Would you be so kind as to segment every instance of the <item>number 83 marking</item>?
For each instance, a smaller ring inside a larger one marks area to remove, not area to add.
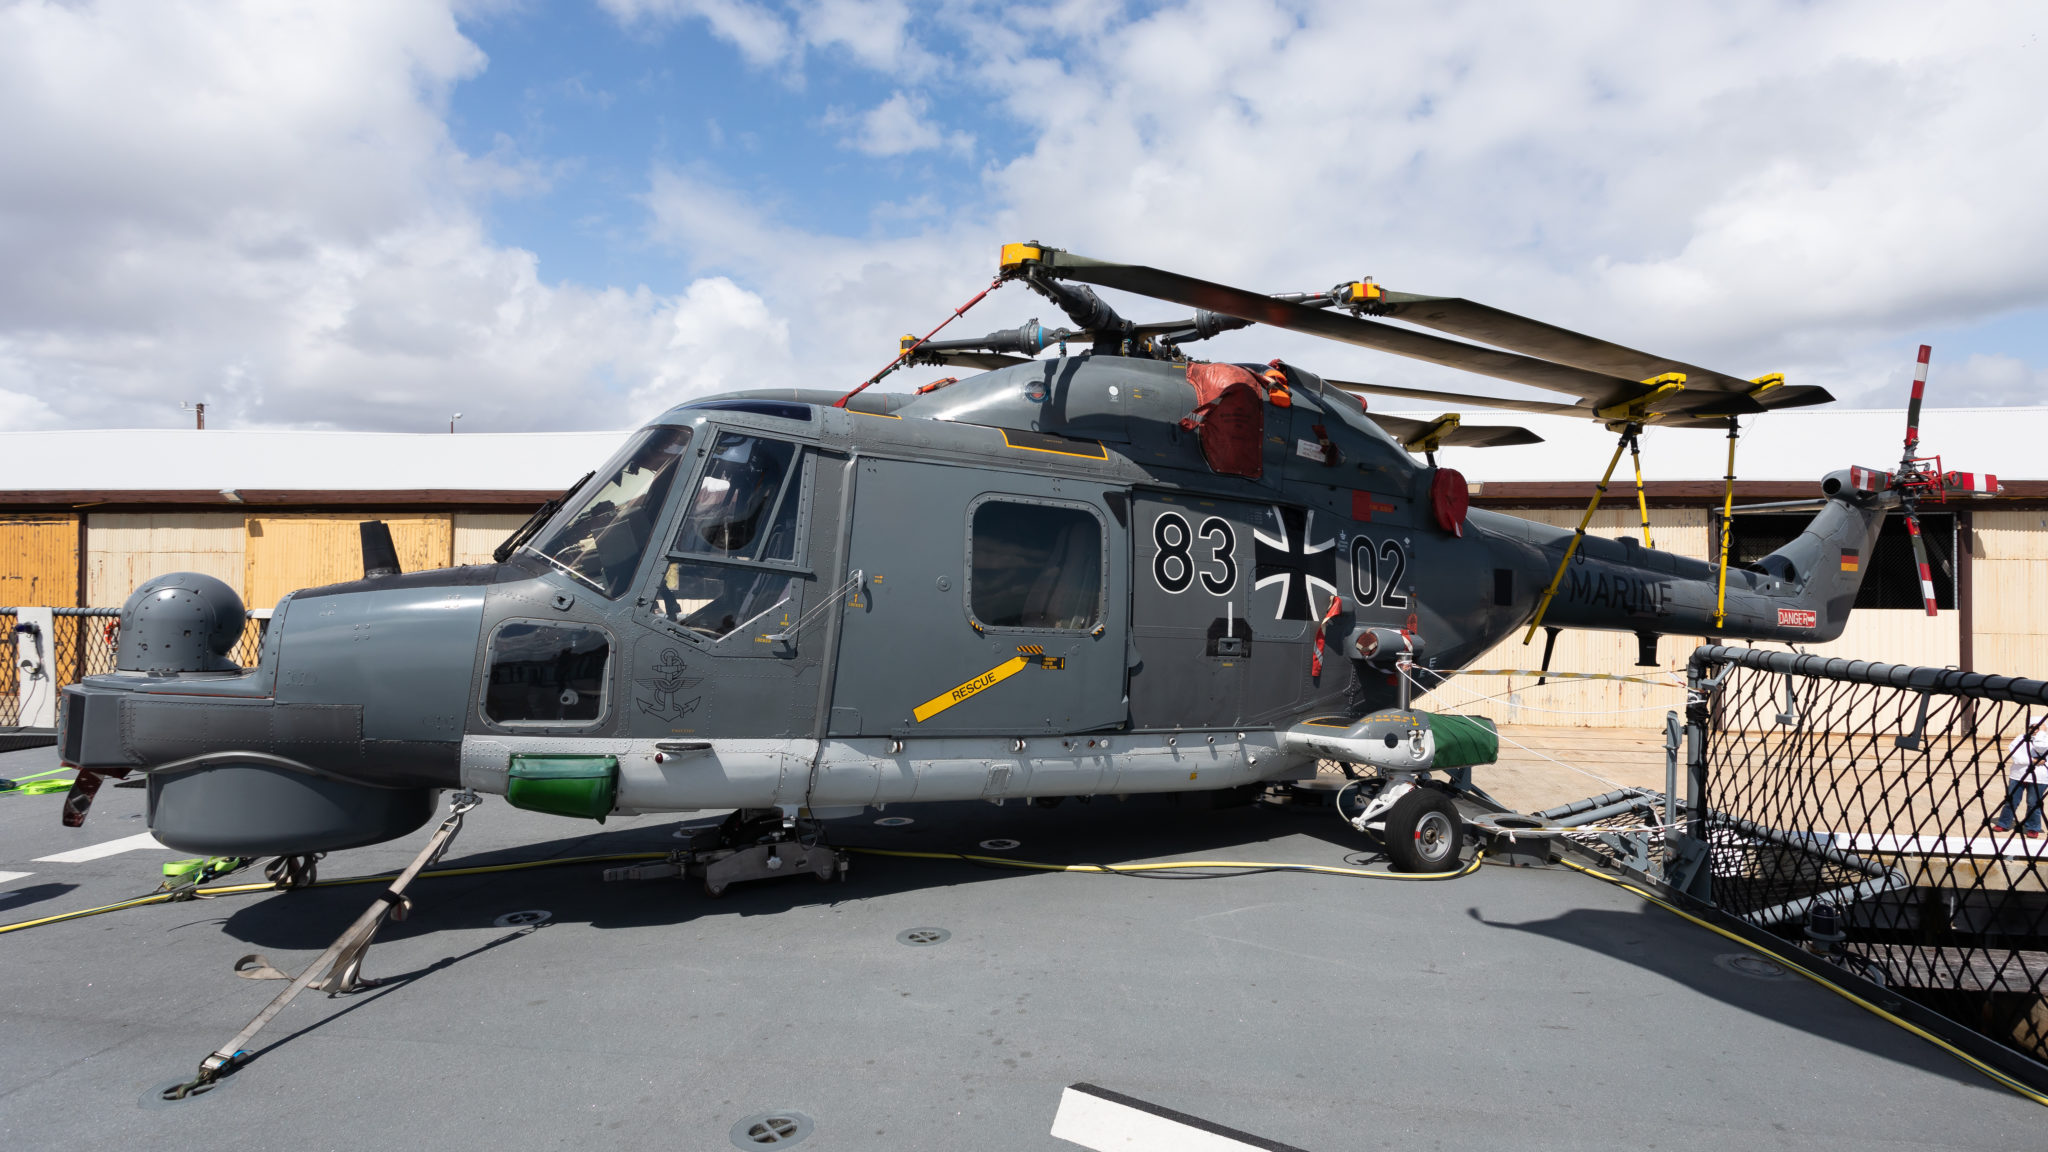
[[[1204,589],[1214,596],[1228,595],[1237,583],[1238,569],[1234,558],[1235,536],[1231,523],[1219,517],[1207,517],[1197,530],[1191,529],[1188,521],[1177,512],[1167,511],[1158,516],[1153,525],[1152,535],[1158,551],[1153,560],[1153,573],[1160,588],[1170,594],[1178,594],[1189,589],[1198,575]],[[1209,556],[1198,565],[1192,552],[1198,540],[1207,543]]]

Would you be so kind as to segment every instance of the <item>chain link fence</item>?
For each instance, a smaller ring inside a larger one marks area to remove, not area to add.
[[[48,648],[52,691],[90,676],[114,672],[118,655],[120,610],[116,608],[59,608],[51,609],[54,617]],[[5,655],[4,667],[0,667],[0,729],[17,727],[21,724],[23,680],[19,664],[20,638],[14,627],[20,621],[15,608],[0,608],[0,655]],[[245,669],[258,663],[260,646],[270,615],[268,611],[249,613],[243,634],[231,657]]]
[[[12,611],[0,611],[0,657],[4,657],[4,663],[0,663],[0,729],[14,728],[20,724],[21,699],[16,626],[18,619]]]
[[[1727,647],[1702,647],[1689,669],[1697,689],[1688,720],[1706,731],[1704,756],[1693,761],[1692,835],[1708,844],[1711,901],[1722,909],[2039,1060],[2048,1054],[2048,849],[2029,733],[2048,749],[2048,682]]]

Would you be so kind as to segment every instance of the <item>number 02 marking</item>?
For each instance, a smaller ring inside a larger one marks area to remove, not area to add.
[[[1402,609],[1408,607],[1408,597],[1397,592],[1401,586],[1407,563],[1406,552],[1396,540],[1388,539],[1376,547],[1372,540],[1362,535],[1354,539],[1351,552],[1353,590],[1360,606],[1370,606],[1376,603],[1389,608]]]
[[[1154,522],[1152,535],[1158,550],[1152,565],[1155,581],[1162,590],[1170,594],[1178,594],[1190,589],[1198,573],[1204,589],[1212,595],[1225,596],[1233,592],[1238,576],[1238,567],[1234,558],[1235,536],[1231,523],[1221,517],[1208,517],[1196,532],[1179,512],[1168,511],[1160,514]],[[1192,548],[1198,538],[1209,543],[1210,555],[1198,566]]]

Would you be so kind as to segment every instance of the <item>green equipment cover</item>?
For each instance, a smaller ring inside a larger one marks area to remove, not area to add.
[[[1435,754],[1431,766],[1440,769],[1456,768],[1496,762],[1499,749],[1499,739],[1494,723],[1483,717],[1443,714],[1429,714],[1428,719],[1435,746]]]
[[[514,807],[566,816],[595,819],[602,824],[615,805],[619,761],[613,756],[513,755],[510,761],[506,798]]]

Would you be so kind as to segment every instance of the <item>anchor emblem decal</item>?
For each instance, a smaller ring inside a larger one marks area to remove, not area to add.
[[[634,681],[642,689],[636,693],[635,700],[642,712],[673,722],[693,712],[701,701],[701,696],[678,702],[676,696],[702,682],[702,676],[687,676],[688,668],[676,648],[664,648],[653,670],[655,675]]]

